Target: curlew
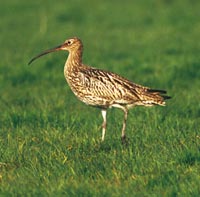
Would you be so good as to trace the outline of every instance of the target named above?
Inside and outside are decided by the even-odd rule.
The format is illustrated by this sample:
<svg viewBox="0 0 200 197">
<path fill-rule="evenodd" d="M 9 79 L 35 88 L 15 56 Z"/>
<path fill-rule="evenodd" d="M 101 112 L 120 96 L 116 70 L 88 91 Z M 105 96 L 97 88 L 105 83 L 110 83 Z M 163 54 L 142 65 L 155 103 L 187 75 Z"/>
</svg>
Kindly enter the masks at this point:
<svg viewBox="0 0 200 197">
<path fill-rule="evenodd" d="M 129 109 L 135 106 L 151 106 L 156 105 L 165 106 L 165 100 L 171 98 L 165 94 L 168 93 L 164 90 L 151 89 L 147 87 L 142 86 L 132 82 L 127 79 L 120 76 L 114 73 L 91 67 L 82 63 L 83 44 L 79 38 L 75 37 L 66 40 L 63 44 L 43 52 L 31 59 L 28 64 L 30 64 L 35 60 L 40 57 L 51 52 L 57 51 L 64 50 L 69 52 L 69 54 L 64 67 L 64 75 L 72 91 L 76 96 L 80 100 L 86 104 L 92 106 L 100 108 L 102 115 L 103 119 L 102 128 L 102 135 L 101 139 L 104 140 L 106 131 L 106 119 L 107 109 L 113 107 L 119 108 L 124 111 L 124 116 L 121 134 L 122 142 L 126 139 L 125 131 L 128 113 Z"/>
</svg>

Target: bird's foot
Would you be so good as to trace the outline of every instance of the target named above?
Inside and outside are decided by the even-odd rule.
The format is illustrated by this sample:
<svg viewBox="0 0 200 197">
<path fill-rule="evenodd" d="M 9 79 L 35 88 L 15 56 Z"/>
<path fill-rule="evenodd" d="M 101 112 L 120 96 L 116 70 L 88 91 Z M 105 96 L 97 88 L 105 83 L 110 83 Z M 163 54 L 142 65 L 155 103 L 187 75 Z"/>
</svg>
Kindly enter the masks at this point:
<svg viewBox="0 0 200 197">
<path fill-rule="evenodd" d="M 124 145 L 128 145 L 129 144 L 129 140 L 125 135 L 121 137 L 122 144 Z"/>
</svg>

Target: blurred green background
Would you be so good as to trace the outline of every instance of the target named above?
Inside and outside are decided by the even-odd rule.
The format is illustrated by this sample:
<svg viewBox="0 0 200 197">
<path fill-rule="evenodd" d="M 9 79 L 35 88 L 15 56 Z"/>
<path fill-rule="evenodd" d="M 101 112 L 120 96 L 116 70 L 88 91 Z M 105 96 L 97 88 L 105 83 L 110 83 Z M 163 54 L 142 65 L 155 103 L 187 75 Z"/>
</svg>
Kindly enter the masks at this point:
<svg viewBox="0 0 200 197">
<path fill-rule="evenodd" d="M 39 1 L 12 0 L 0 2 L 0 41 L 1 45 L 0 78 L 0 196 L 7 196 L 25 195 L 36 196 L 142 196 L 198 196 L 200 192 L 200 154 L 200 105 L 199 101 L 200 89 L 200 44 L 199 40 L 200 30 L 200 4 L 198 0 L 173 0 L 103 1 L 81 0 Z M 108 111 L 108 127 L 105 143 L 100 143 L 102 118 L 99 110 L 86 106 L 77 100 L 66 83 L 63 74 L 63 67 L 67 56 L 66 52 L 53 53 L 38 60 L 30 66 L 26 64 L 35 55 L 44 50 L 62 44 L 66 38 L 77 36 L 83 41 L 84 47 L 83 60 L 85 64 L 115 72 L 137 83 L 159 89 L 166 89 L 173 99 L 168 102 L 166 107 L 144 108 L 135 108 L 129 114 L 127 126 L 127 134 L 129 138 L 129 147 L 121 146 L 120 137 L 123 115 L 119 110 L 112 109 Z"/>
</svg>

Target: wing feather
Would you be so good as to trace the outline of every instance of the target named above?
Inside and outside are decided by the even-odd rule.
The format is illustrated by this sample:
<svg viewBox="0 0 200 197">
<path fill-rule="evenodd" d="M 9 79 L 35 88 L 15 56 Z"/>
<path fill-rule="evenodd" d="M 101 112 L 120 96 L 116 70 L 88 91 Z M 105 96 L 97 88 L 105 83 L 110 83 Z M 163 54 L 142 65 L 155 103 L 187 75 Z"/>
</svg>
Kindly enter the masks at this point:
<svg viewBox="0 0 200 197">
<path fill-rule="evenodd" d="M 91 69 L 85 69 L 81 70 L 82 75 L 87 78 L 89 82 L 86 86 L 88 87 L 87 89 L 89 94 L 92 94 L 98 97 L 99 96 L 104 97 L 102 98 L 106 99 L 111 102 L 120 102 L 126 104 L 127 104 L 134 101 L 140 100 L 140 96 L 141 92 L 146 91 L 147 88 L 136 84 L 116 74 L 102 70 L 93 68 L 89 68 Z"/>
</svg>

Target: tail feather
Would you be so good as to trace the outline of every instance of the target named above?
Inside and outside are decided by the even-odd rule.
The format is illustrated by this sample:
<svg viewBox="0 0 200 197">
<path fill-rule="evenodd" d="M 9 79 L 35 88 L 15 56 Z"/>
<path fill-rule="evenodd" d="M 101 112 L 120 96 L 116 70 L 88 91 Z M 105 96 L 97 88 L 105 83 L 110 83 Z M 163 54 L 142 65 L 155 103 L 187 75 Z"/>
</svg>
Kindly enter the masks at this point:
<svg viewBox="0 0 200 197">
<path fill-rule="evenodd" d="M 165 101 L 166 99 L 170 99 L 171 97 L 165 94 L 167 94 L 167 91 L 163 90 L 151 89 L 147 89 L 147 92 L 145 101 L 142 101 L 145 103 L 151 105 L 151 104 L 154 105 L 160 105 L 164 106 L 165 105 Z"/>
<path fill-rule="evenodd" d="M 172 98 L 170 97 L 172 96 L 165 95 L 163 94 L 167 94 L 167 91 L 163 90 L 152 89 L 148 89 L 147 92 L 153 94 L 161 96 L 164 100 Z"/>
<path fill-rule="evenodd" d="M 163 100 L 171 99 L 173 97 L 165 95 L 160 95 L 165 99 Z"/>
<path fill-rule="evenodd" d="M 147 91 L 150 93 L 156 93 L 167 94 L 167 91 L 163 90 L 153 89 L 148 89 Z"/>
</svg>

